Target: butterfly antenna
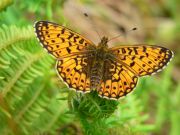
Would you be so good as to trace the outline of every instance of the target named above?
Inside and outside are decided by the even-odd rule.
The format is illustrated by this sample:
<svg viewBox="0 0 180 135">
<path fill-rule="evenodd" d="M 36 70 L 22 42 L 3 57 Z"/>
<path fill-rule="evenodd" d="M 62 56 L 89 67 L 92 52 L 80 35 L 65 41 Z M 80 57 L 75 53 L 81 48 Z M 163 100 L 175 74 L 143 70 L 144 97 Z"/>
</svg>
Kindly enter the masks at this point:
<svg viewBox="0 0 180 135">
<path fill-rule="evenodd" d="M 89 19 L 89 21 L 93 27 L 95 31 L 101 40 L 101 37 L 98 31 L 97 30 L 96 26 L 90 17 L 87 13 L 84 13 L 84 16 Z"/>
<path fill-rule="evenodd" d="M 122 36 L 125 36 L 122 34 L 120 34 L 116 36 L 109 39 L 108 42 Z M 130 30 L 126 32 L 129 32 L 134 31 L 138 29 L 135 27 Z"/>
</svg>

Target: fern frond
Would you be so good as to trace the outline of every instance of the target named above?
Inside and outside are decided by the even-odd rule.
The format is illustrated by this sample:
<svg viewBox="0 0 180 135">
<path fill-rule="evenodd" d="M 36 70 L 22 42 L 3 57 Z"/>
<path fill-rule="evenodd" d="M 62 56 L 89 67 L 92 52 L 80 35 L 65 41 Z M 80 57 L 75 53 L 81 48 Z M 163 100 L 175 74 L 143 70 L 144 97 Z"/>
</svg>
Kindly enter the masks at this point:
<svg viewBox="0 0 180 135">
<path fill-rule="evenodd" d="M 35 38 L 32 26 L 25 28 L 19 28 L 15 26 L 10 26 L 10 27 L 3 25 L 0 29 L 0 89 L 0 98 L 2 101 L 0 105 L 0 119 L 3 119 L 3 123 L 0 123 L 0 133 L 5 134 L 12 134 L 17 130 L 17 134 L 21 134 L 46 133 L 55 132 L 62 123 L 68 122 L 68 118 L 66 119 L 62 118 L 67 111 L 68 108 L 66 106 L 65 101 L 58 101 L 56 94 L 61 90 L 59 89 L 64 89 L 64 85 L 57 85 L 57 77 L 55 77 L 55 71 L 52 67 L 55 61 L 45 52 L 44 52 Z M 14 126 L 9 126 L 13 123 Z M 47 121 L 44 123 L 41 121 Z M 46 122 L 50 120 L 50 122 Z M 49 117 L 46 116 L 49 115 Z"/>
</svg>

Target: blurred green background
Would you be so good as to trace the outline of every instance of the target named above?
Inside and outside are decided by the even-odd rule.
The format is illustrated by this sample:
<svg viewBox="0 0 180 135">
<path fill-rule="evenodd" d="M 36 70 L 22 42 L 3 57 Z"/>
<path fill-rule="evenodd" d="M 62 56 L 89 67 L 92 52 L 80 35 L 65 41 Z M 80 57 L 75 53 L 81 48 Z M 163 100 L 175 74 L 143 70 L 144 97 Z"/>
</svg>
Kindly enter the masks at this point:
<svg viewBox="0 0 180 135">
<path fill-rule="evenodd" d="M 148 134 L 157 135 L 180 135 L 180 51 L 180 5 L 179 0 L 110 0 L 34 0 L 0 0 L 0 135 L 29 135 L 33 134 L 54 135 L 124 135 L 144 135 Z M 141 78 L 136 89 L 132 93 L 118 101 L 111 101 L 98 97 L 96 93 L 87 94 L 83 95 L 69 90 L 58 77 L 55 71 L 55 60 L 44 51 L 38 42 L 33 31 L 33 23 L 38 20 L 49 20 L 66 26 L 80 33 L 95 43 L 100 41 L 94 29 L 95 29 L 103 36 L 113 37 L 119 34 L 123 35 L 109 43 L 111 47 L 116 45 L 144 43 L 161 45 L 174 51 L 175 56 L 166 69 L 154 76 Z M 92 21 L 89 20 L 82 15 L 86 11 L 91 17 Z M 133 27 L 137 27 L 139 30 L 129 32 Z M 92 22 L 95 26 L 93 29 Z"/>
</svg>

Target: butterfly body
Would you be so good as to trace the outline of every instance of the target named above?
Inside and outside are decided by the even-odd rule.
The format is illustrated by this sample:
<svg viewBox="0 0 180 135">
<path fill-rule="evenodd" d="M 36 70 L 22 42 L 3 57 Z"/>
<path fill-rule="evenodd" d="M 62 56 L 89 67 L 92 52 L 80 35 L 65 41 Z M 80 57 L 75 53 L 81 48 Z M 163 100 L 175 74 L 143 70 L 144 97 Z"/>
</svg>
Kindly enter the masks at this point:
<svg viewBox="0 0 180 135">
<path fill-rule="evenodd" d="M 105 74 L 106 70 L 107 67 L 108 69 L 108 65 L 106 64 L 110 64 L 106 61 L 108 61 L 109 57 L 111 57 L 112 53 L 109 51 L 108 46 L 108 38 L 106 37 L 102 37 L 101 41 L 96 47 L 91 50 L 92 49 L 86 49 L 84 50 L 89 50 L 94 51 L 89 54 L 91 54 L 90 57 L 87 57 L 88 61 L 87 63 L 87 67 L 89 67 L 89 69 L 90 73 L 87 72 L 87 75 L 89 75 L 90 81 L 90 88 L 91 90 L 95 90 L 99 91 L 99 90 L 101 86 L 100 83 L 101 85 L 102 80 L 105 80 L 106 78 Z"/>
<path fill-rule="evenodd" d="M 57 63 L 56 68 L 58 73 L 60 77 L 68 86 L 70 88 L 80 92 L 90 92 L 95 89 L 101 97 L 112 99 L 118 99 L 123 96 L 131 92 L 136 86 L 139 77 L 153 74 L 160 71 L 162 69 L 167 65 L 173 56 L 173 52 L 166 48 L 160 46 L 154 45 L 139 44 L 135 45 L 127 45 L 116 47 L 109 48 L 107 42 L 108 44 L 108 37 L 103 37 L 98 45 L 96 45 L 92 42 L 79 34 L 65 27 L 52 22 L 44 21 L 40 21 L 35 23 L 35 32 L 40 42 L 45 49 L 57 59 Z"/>
</svg>

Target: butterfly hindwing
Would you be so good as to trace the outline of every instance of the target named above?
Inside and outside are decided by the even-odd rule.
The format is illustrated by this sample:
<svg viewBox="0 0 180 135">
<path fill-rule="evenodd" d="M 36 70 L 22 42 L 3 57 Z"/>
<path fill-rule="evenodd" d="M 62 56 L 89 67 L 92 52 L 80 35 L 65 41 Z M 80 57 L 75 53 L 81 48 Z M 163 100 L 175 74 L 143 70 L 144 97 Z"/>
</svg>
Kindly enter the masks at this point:
<svg viewBox="0 0 180 135">
<path fill-rule="evenodd" d="M 59 25 L 55 23 L 44 21 L 39 21 L 35 23 L 35 32 L 37 36 L 37 37 L 45 49 L 51 54 L 57 58 L 68 56 L 68 55 L 73 54 L 79 53 L 83 51 L 85 51 L 85 47 L 90 46 L 94 46 L 94 45 L 91 41 L 86 39 L 82 36 L 80 34 L 76 33 L 69 29 L 63 26 Z"/>
<path fill-rule="evenodd" d="M 133 72 L 138 76 L 141 76 L 150 75 L 161 70 L 162 69 L 166 66 L 173 56 L 173 52 L 163 47 L 158 46 L 142 45 L 136 45 L 132 46 L 123 46 L 111 48 L 112 53 L 115 55 L 117 62 L 119 62 L 125 65 Z"/>
<path fill-rule="evenodd" d="M 90 80 L 88 76 L 88 70 L 87 72 L 88 67 L 87 62 L 87 57 L 83 55 L 77 55 L 75 56 L 74 56 L 62 59 L 57 61 L 57 67 L 56 65 L 57 71 L 58 73 L 63 80 L 67 84 L 69 88 L 72 88 L 78 91 L 85 92 L 90 92 Z"/>
<path fill-rule="evenodd" d="M 110 60 L 107 60 L 105 64 L 105 71 L 103 79 L 101 83 L 101 87 L 98 91 L 98 92 L 100 96 L 112 99 L 117 99 L 123 96 L 124 96 L 132 91 L 135 87 L 137 83 L 138 79 L 130 70 L 123 65 L 114 61 Z"/>
</svg>

